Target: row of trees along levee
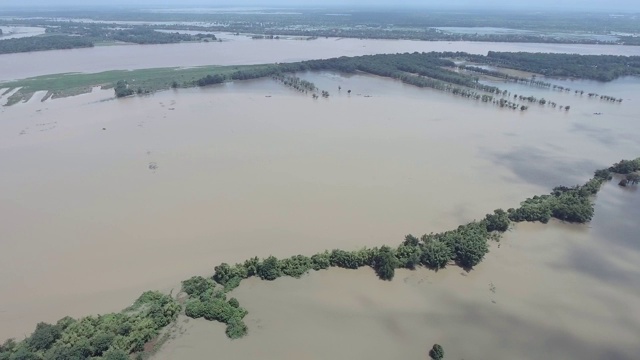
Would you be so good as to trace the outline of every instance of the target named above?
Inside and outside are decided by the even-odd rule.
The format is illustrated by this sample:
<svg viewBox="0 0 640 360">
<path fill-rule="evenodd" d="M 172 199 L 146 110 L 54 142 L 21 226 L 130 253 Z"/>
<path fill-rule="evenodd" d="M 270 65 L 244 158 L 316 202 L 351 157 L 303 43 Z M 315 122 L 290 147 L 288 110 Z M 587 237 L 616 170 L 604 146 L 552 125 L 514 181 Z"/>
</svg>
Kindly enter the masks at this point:
<svg viewBox="0 0 640 360">
<path fill-rule="evenodd" d="M 209 85 L 231 80 L 244 80 L 271 77 L 300 91 L 309 92 L 311 88 L 300 79 L 284 74 L 309 71 L 333 71 L 345 73 L 361 72 L 395 79 L 419 87 L 426 87 L 446 92 L 465 98 L 493 104 L 498 107 L 525 110 L 533 103 L 557 107 L 557 102 L 543 98 L 539 99 L 530 95 L 514 94 L 500 88 L 480 82 L 478 77 L 466 71 L 460 71 L 454 60 L 466 61 L 519 70 L 535 72 L 550 76 L 569 76 L 577 78 L 611 80 L 621 76 L 640 74 L 640 57 L 593 55 L 540 54 L 524 53 L 499 53 L 491 52 L 486 56 L 457 52 L 443 52 L 417 53 L 385 54 L 338 58 L 266 65 L 259 65 L 237 69 L 230 68 L 212 75 L 208 75 L 203 78 L 183 83 L 184 87 Z M 541 87 L 552 87 L 551 83 L 529 79 L 525 83 Z M 471 66 L 465 68 L 490 75 L 503 74 L 497 71 L 485 70 Z M 589 97 L 595 97 L 614 102 L 622 102 L 614 97 L 589 93 Z M 555 89 L 566 91 L 571 90 L 555 84 Z M 559 105 L 560 109 L 569 110 L 570 106 Z M 523 79 L 514 77 L 514 81 L 525 82 Z M 576 91 L 577 94 L 584 94 L 584 90 Z M 178 87 L 178 83 L 174 81 L 172 87 Z"/>
<path fill-rule="evenodd" d="M 546 223 L 552 218 L 575 223 L 587 223 L 594 214 L 593 197 L 604 183 L 612 179 L 612 174 L 637 175 L 640 170 L 640 158 L 633 160 L 623 160 L 606 169 L 597 170 L 592 178 L 583 185 L 555 187 L 552 193 L 524 200 L 519 208 L 504 210 L 498 209 L 484 218 L 445 232 L 419 236 L 407 235 L 398 247 L 385 246 L 351 251 L 335 249 L 308 256 L 298 255 L 280 260 L 272 256 L 262 259 L 255 257 L 234 265 L 223 263 L 214 268 L 215 274 L 210 278 L 196 276 L 182 282 L 182 290 L 188 297 L 184 306 L 171 296 L 152 291 L 146 292 L 130 307 L 121 312 L 75 319 L 66 316 L 54 324 L 39 323 L 31 335 L 20 342 L 10 339 L 0 346 L 0 360 L 60 360 L 65 359 L 123 360 L 145 358 L 145 347 L 155 341 L 163 328 L 173 322 L 182 311 L 189 317 L 221 322 L 227 325 L 226 335 L 233 339 L 246 335 L 249 330 L 243 319 L 248 313 L 235 298 L 227 298 L 227 294 L 239 285 L 243 279 L 255 276 L 270 281 L 285 276 L 298 278 L 308 272 L 337 267 L 352 269 L 368 266 L 374 269 L 381 280 L 392 280 L 397 268 L 415 269 L 420 266 L 435 270 L 454 264 L 469 270 L 481 262 L 489 250 L 488 241 L 499 238 L 501 234 L 508 230 L 512 222 L 535 221 Z"/>
</svg>

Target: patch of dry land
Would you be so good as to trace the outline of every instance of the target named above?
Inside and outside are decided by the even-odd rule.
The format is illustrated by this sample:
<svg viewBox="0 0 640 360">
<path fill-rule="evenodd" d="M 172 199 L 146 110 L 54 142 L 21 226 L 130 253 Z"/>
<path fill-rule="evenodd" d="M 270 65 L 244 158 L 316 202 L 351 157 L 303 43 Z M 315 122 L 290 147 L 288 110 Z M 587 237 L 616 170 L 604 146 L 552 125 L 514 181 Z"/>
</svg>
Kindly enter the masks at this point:
<svg viewBox="0 0 640 360">
<path fill-rule="evenodd" d="M 596 218 L 591 226 L 569 225 L 554 221 L 548 224 L 520 223 L 498 243 L 494 243 L 484 261 L 469 273 L 455 266 L 436 272 L 424 269 L 414 271 L 397 270 L 393 282 L 380 281 L 369 267 L 357 270 L 335 269 L 313 272 L 299 280 L 286 277 L 270 282 L 253 278 L 246 280 L 232 293 L 249 312 L 245 320 L 249 327 L 249 335 L 239 340 L 228 340 L 224 334 L 224 325 L 200 319 L 179 318 L 179 328 L 154 359 L 200 359 L 212 357 L 234 359 L 426 359 L 428 350 L 433 343 L 443 344 L 446 359 L 634 359 L 639 355 L 640 314 L 640 271 L 637 265 L 640 260 L 639 244 L 633 244 L 637 230 L 630 217 L 615 215 L 617 206 L 629 206 L 637 210 L 640 203 L 638 195 L 626 193 L 610 183 L 600 192 Z"/>
</svg>

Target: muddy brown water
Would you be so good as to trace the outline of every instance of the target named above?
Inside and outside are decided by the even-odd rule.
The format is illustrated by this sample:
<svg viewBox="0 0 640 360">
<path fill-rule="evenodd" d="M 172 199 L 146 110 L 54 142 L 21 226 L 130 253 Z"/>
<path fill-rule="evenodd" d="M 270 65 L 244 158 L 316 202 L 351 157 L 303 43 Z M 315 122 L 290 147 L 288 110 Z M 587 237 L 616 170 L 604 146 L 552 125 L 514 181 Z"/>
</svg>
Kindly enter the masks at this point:
<svg viewBox="0 0 640 360">
<path fill-rule="evenodd" d="M 346 249 L 399 243 L 405 234 L 447 230 L 482 216 L 495 208 L 516 206 L 525 197 L 546 192 L 555 185 L 581 183 L 589 178 L 593 170 L 640 153 L 638 79 L 628 78 L 607 84 L 573 82 L 588 91 L 625 95 L 623 104 L 611 104 L 569 94 L 555 94 L 558 102 L 572 105 L 571 112 L 536 107 L 523 114 L 372 76 L 349 76 L 321 73 L 301 75 L 331 93 L 331 98 L 314 100 L 267 79 L 114 100 L 111 91 L 98 91 L 77 97 L 39 102 L 40 93 L 28 102 L 0 109 L 0 162 L 4 171 L 0 181 L 0 315 L 0 338 L 28 336 L 38 321 L 54 321 L 66 315 L 79 316 L 121 310 L 146 289 L 168 290 L 194 274 L 208 275 L 219 262 L 235 262 L 254 256 L 306 254 L 337 247 Z M 506 266 L 497 259 L 489 258 L 486 266 Z M 263 317 L 246 294 L 242 300 Z"/>
<path fill-rule="evenodd" d="M 253 279 L 245 280 L 232 294 L 250 311 L 245 320 L 249 327 L 249 336 L 232 341 L 224 337 L 224 325 L 203 320 L 180 318 L 179 327 L 154 359 L 199 359 L 213 353 L 222 358 L 307 359 L 355 359 L 426 358 L 431 345 L 439 342 L 445 349 L 445 358 L 458 359 L 636 359 L 640 349 L 637 339 L 640 329 L 640 270 L 637 265 L 640 260 L 640 245 L 637 241 L 637 227 L 633 213 L 640 209 L 640 196 L 609 182 L 598 196 L 595 220 L 587 226 L 563 224 L 553 221 L 549 224 L 519 224 L 498 243 L 493 243 L 486 259 L 469 274 L 454 266 L 437 272 L 421 269 L 415 271 L 399 270 L 392 282 L 379 281 L 371 269 L 350 270 L 338 269 L 310 273 L 301 279 L 283 278 L 270 282 Z"/>
</svg>

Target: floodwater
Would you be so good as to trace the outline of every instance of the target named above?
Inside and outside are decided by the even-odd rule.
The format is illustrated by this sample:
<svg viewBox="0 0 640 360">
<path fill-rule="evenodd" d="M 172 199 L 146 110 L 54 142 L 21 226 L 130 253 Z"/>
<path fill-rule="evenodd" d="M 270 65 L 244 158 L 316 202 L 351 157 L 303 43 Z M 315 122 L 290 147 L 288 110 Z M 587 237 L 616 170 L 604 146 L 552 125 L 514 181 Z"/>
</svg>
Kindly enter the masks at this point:
<svg viewBox="0 0 640 360">
<path fill-rule="evenodd" d="M 0 40 L 29 37 L 34 36 L 45 34 L 45 28 L 41 27 L 35 27 L 13 26 L 0 26 L 0 29 L 4 32 L 0 36 Z"/>
<path fill-rule="evenodd" d="M 538 31 L 517 29 L 489 27 L 437 27 L 435 28 L 445 32 L 457 34 L 497 35 L 544 35 L 551 36 L 558 38 L 579 40 L 586 39 L 614 42 L 620 39 L 616 36 L 587 33 L 564 33 L 562 32 L 550 33 Z"/>
<path fill-rule="evenodd" d="M 625 97 L 623 104 L 613 104 L 574 95 L 512 85 L 514 91 L 547 92 L 556 102 L 573 106 L 569 112 L 534 106 L 527 112 L 512 111 L 373 76 L 344 76 L 328 73 L 309 73 L 300 75 L 332 94 L 329 99 L 314 100 L 267 79 L 114 100 L 112 91 L 99 91 L 71 98 L 39 101 L 45 93 L 38 93 L 28 102 L 0 109 L 0 163 L 4 171 L 0 181 L 0 240 L 0 338 L 28 336 L 38 321 L 54 321 L 66 315 L 78 316 L 116 311 L 127 306 L 145 289 L 167 290 L 194 274 L 210 275 L 218 263 L 240 261 L 253 256 L 308 254 L 332 248 L 350 249 L 399 243 L 407 233 L 420 234 L 454 228 L 498 208 L 512 207 L 528 196 L 548 192 L 552 186 L 585 182 L 597 168 L 640 154 L 640 95 L 638 78 L 626 78 L 612 83 L 574 82 L 576 88 Z"/>
<path fill-rule="evenodd" d="M 249 335 L 233 342 L 225 337 L 223 324 L 181 318 L 172 336 L 155 359 L 200 359 L 215 353 L 219 358 L 242 359 L 258 358 L 267 359 L 424 359 L 433 343 L 441 344 L 449 359 L 571 359 L 598 360 L 602 359 L 635 360 L 640 352 L 638 337 L 640 330 L 640 253 L 635 216 L 640 208 L 640 194 L 623 189 L 612 182 L 606 185 L 598 196 L 594 221 L 588 225 L 570 225 L 553 222 L 549 224 L 519 224 L 497 244 L 493 244 L 484 262 L 468 273 L 455 266 L 437 272 L 421 269 L 416 271 L 398 270 L 392 282 L 379 281 L 371 269 L 350 270 L 336 269 L 311 273 L 301 279 L 283 278 L 268 282 L 253 278 L 245 281 L 232 293 L 249 312 L 245 320 L 249 327 Z"/>
<path fill-rule="evenodd" d="M 0 55 L 0 81 L 10 80 L 57 73 L 80 72 L 97 72 L 111 70 L 212 65 L 236 65 L 299 61 L 303 60 L 384 53 L 444 51 L 462 51 L 479 54 L 485 54 L 489 51 L 512 51 L 593 54 L 628 55 L 640 55 L 640 47 L 636 46 L 514 43 L 450 42 L 437 42 L 402 40 L 385 40 L 334 38 L 307 40 L 284 39 L 276 40 L 251 40 L 244 36 L 234 36 L 226 34 L 215 35 L 220 38 L 229 41 L 218 42 L 186 43 L 162 45 L 127 45 L 99 46 L 92 48 L 48 51 L 39 56 L 29 53 Z"/>
</svg>

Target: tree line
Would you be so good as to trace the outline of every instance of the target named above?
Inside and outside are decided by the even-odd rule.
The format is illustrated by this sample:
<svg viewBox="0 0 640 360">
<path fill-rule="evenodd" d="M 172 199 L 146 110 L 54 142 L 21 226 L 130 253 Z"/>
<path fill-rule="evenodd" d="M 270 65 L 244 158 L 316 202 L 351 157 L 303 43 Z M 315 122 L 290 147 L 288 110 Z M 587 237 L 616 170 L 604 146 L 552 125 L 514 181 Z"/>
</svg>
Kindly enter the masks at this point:
<svg viewBox="0 0 640 360">
<path fill-rule="evenodd" d="M 550 194 L 532 197 L 523 201 L 518 209 L 498 209 L 481 220 L 462 225 L 456 229 L 439 233 L 424 234 L 420 238 L 410 234 L 406 236 L 400 245 L 396 247 L 384 246 L 350 251 L 338 249 L 329 250 L 309 256 L 299 255 L 281 259 L 272 256 L 262 259 L 254 257 L 233 265 L 222 263 L 214 268 L 214 274 L 211 279 L 194 278 L 182 284 L 186 293 L 192 292 L 198 294 L 190 298 L 198 309 L 205 303 L 217 302 L 219 307 L 216 313 L 227 307 L 224 294 L 239 286 L 242 280 L 254 276 L 264 280 L 271 281 L 284 276 L 299 278 L 312 270 L 316 271 L 336 267 L 351 269 L 366 267 L 372 268 L 381 280 L 393 280 L 397 268 L 414 269 L 421 266 L 437 271 L 453 263 L 469 270 L 481 262 L 489 250 L 488 242 L 492 239 L 498 240 L 500 236 L 510 228 L 511 224 L 525 221 L 546 223 L 552 218 L 571 223 L 588 223 L 594 215 L 593 198 L 604 183 L 612 179 L 612 172 L 627 174 L 640 170 L 640 158 L 629 161 L 623 160 L 609 168 L 597 170 L 591 179 L 584 184 L 570 187 L 561 186 L 554 188 Z M 228 309 L 225 316 L 217 315 L 204 316 L 204 310 L 186 313 L 192 317 L 202 317 L 227 323 L 227 335 L 233 338 L 246 334 L 247 328 L 241 320 L 247 312 L 238 305 Z M 189 290 L 194 282 L 200 284 L 197 291 Z M 233 331 L 231 336 L 229 329 L 240 325 L 241 331 Z"/>
<path fill-rule="evenodd" d="M 40 322 L 30 336 L 19 342 L 12 339 L 5 341 L 0 347 L 0 360 L 83 360 L 87 359 L 100 360 L 130 360 L 130 355 L 142 352 L 146 343 L 157 337 L 162 328 L 173 322 L 181 310 L 181 305 L 170 296 L 157 292 L 149 291 L 141 295 L 132 306 L 119 313 L 113 313 L 102 315 L 85 317 L 77 320 L 70 317 L 65 317 L 53 324 Z"/>
<path fill-rule="evenodd" d="M 552 77 L 568 77 L 588 79 L 602 81 L 610 81 L 623 76 L 640 75 L 640 56 L 593 55 L 558 54 L 546 53 L 500 52 L 489 51 L 487 56 L 473 56 L 465 55 L 465 57 L 472 58 L 476 61 L 486 64 L 536 73 Z"/>
<path fill-rule="evenodd" d="M 419 87 L 425 87 L 450 93 L 459 97 L 491 103 L 497 106 L 525 110 L 529 107 L 506 99 L 497 99 L 507 96 L 507 91 L 494 86 L 481 83 L 478 77 L 454 71 L 459 68 L 451 59 L 449 55 L 454 53 L 416 53 L 366 55 L 354 57 L 344 57 L 267 65 L 247 69 L 237 70 L 227 74 L 225 80 L 243 80 L 259 78 L 270 76 L 286 84 L 290 84 L 295 87 L 301 85 L 290 81 L 283 81 L 285 73 L 291 73 L 309 71 L 336 71 L 346 73 L 362 72 L 394 79 Z M 207 80 L 208 76 L 192 82 L 192 84 L 200 86 L 208 84 Z M 520 101 L 524 99 L 532 102 L 533 97 L 521 97 Z M 466 53 L 455 53 L 458 57 Z M 219 76 L 220 82 L 225 81 Z"/>
<path fill-rule="evenodd" d="M 285 74 L 309 71 L 333 71 L 347 73 L 361 72 L 395 79 L 419 87 L 426 87 L 446 92 L 468 99 L 490 103 L 504 108 L 526 110 L 530 103 L 541 102 L 567 111 L 571 106 L 562 106 L 551 100 L 537 99 L 532 96 L 511 94 L 507 91 L 481 82 L 479 77 L 468 72 L 460 72 L 454 60 L 458 60 L 528 71 L 536 70 L 554 76 L 541 65 L 527 67 L 517 62 L 494 62 L 494 58 L 516 54 L 518 58 L 544 59 L 544 66 L 562 68 L 565 57 L 570 58 L 573 77 L 590 79 L 595 78 L 611 79 L 609 69 L 594 64 L 605 62 L 612 57 L 605 55 L 585 55 L 514 53 L 490 53 L 491 57 L 460 52 L 441 52 L 417 53 L 385 54 L 303 61 L 299 62 L 256 65 L 240 67 L 223 67 L 204 77 L 179 83 L 173 79 L 165 79 L 166 88 L 205 86 L 231 80 L 246 80 L 267 77 L 275 77 L 279 82 Z M 565 92 L 571 89 L 535 79 L 512 78 L 497 71 L 481 69 L 476 66 L 465 66 L 464 69 L 484 75 L 497 76 L 535 86 L 551 88 Z M 617 62 L 615 66 L 623 68 L 626 75 L 640 75 L 639 56 L 615 56 Z M 589 98 L 599 98 L 605 101 L 621 103 L 622 99 L 594 93 L 588 93 Z M 142 93 L 164 89 L 156 86 L 150 89 L 142 89 Z M 576 94 L 583 95 L 585 90 L 575 90 Z M 615 72 L 617 77 L 622 72 Z"/>
<path fill-rule="evenodd" d="M 3 40 L 0 44 L 0 54 L 77 48 L 92 47 L 99 42 L 115 41 L 139 44 L 165 44 L 189 41 L 213 41 L 217 40 L 214 34 L 198 34 L 194 35 L 156 31 L 150 26 L 133 26 L 128 28 L 114 27 L 113 25 L 78 23 L 58 23 L 46 27 L 46 35 Z"/>
<path fill-rule="evenodd" d="M 94 46 L 93 42 L 87 39 L 64 35 L 54 35 L 50 36 L 38 36 L 12 39 L 8 39 L 0 41 L 0 54 L 27 52 L 61 49 L 86 48 Z"/>
</svg>

